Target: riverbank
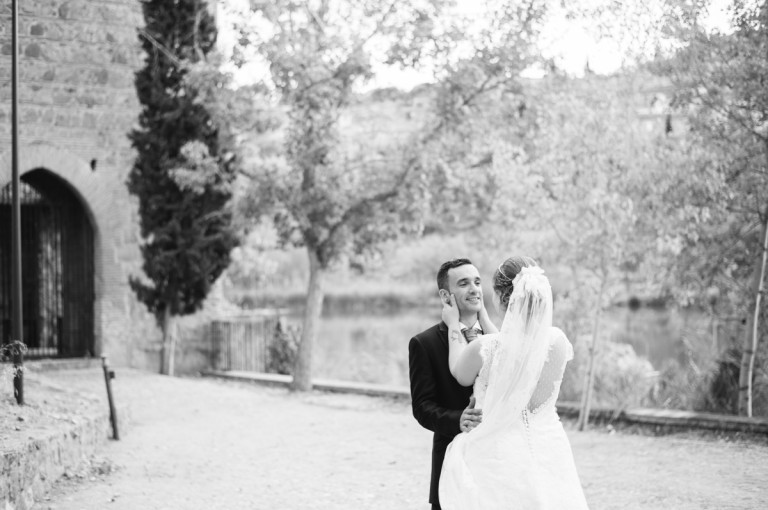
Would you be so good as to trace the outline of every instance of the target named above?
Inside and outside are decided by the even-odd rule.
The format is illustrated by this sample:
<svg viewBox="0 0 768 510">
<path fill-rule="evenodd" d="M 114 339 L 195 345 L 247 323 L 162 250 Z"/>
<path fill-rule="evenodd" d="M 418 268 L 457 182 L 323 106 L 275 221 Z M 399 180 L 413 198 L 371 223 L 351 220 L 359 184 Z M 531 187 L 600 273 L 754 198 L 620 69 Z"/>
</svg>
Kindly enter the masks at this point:
<svg viewBox="0 0 768 510">
<path fill-rule="evenodd" d="M 437 300 L 435 294 L 424 291 L 412 294 L 369 292 L 334 294 L 326 294 L 323 303 L 323 316 L 329 316 L 350 315 L 363 313 L 368 314 L 387 315 L 407 311 L 433 308 Z M 233 302 L 245 310 L 274 309 L 285 309 L 297 315 L 303 312 L 307 296 L 303 293 L 283 293 L 241 292 L 232 296 Z"/>
<path fill-rule="evenodd" d="M 691 432 L 733 440 L 738 439 L 745 440 L 768 446 L 768 418 L 752 418 L 700 412 L 645 408 L 612 409 L 608 408 L 592 407 L 590 411 L 590 422 L 593 427 L 603 427 L 609 430 L 622 430 L 644 434 L 661 435 Z M 346 394 L 352 394 L 386 398 L 410 402 L 410 392 L 409 387 L 361 383 L 323 379 L 313 379 L 313 390 L 318 391 Z M 272 387 L 289 388 L 293 377 L 287 375 L 232 371 L 211 371 L 202 373 L 207 377 Z M 557 411 L 563 419 L 576 420 L 579 414 L 580 406 L 578 402 L 557 402 Z"/>
<path fill-rule="evenodd" d="M 643 306 L 636 309 L 625 306 L 611 308 L 604 313 L 593 396 L 595 404 L 613 408 L 632 407 L 654 407 L 727 413 L 727 402 L 711 397 L 714 380 L 727 388 L 730 365 L 720 362 L 727 345 L 714 342 L 708 320 L 698 312 L 682 313 Z M 313 348 L 313 376 L 320 378 L 355 382 L 408 386 L 408 341 L 417 333 L 430 327 L 440 320 L 439 306 L 406 308 L 399 294 L 362 297 L 345 294 L 345 298 L 329 297 Z M 568 364 L 561 392 L 562 399 L 576 401 L 580 399 L 591 336 L 573 333 L 573 323 L 558 323 L 568 333 L 577 357 Z M 292 337 L 298 339 L 302 322 L 301 309 L 283 308 L 279 313 L 285 318 Z M 286 294 L 274 296 L 273 304 L 293 306 L 304 298 Z M 247 321 L 262 311 L 251 310 L 240 317 L 230 317 L 231 322 Z M 759 398 L 755 402 L 756 415 L 766 415 L 762 402 Z M 246 368 L 239 361 L 225 367 Z"/>
</svg>

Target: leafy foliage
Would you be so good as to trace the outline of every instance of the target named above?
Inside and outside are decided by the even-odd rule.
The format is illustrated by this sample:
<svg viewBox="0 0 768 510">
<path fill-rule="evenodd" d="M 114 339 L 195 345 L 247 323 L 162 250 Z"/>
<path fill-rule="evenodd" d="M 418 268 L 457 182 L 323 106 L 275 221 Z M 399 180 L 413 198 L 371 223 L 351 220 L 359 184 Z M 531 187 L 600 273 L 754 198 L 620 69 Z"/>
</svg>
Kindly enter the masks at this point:
<svg viewBox="0 0 768 510">
<path fill-rule="evenodd" d="M 300 328 L 297 326 L 287 325 L 282 321 L 278 319 L 273 337 L 269 343 L 267 349 L 267 372 L 288 375 L 292 374 L 294 369 L 300 336 Z"/>
<path fill-rule="evenodd" d="M 14 357 L 25 354 L 28 349 L 26 344 L 18 340 L 15 340 L 11 342 L 6 344 L 0 345 L 0 362 L 5 361 L 11 361 Z"/>
<path fill-rule="evenodd" d="M 594 380 L 593 400 L 595 405 L 619 409 L 646 405 L 654 385 L 653 368 L 647 359 L 637 355 L 631 345 L 607 341 L 598 354 L 596 363 L 599 367 Z M 581 397 L 581 386 L 588 364 L 588 354 L 585 344 L 579 344 L 575 350 L 575 357 L 567 366 L 560 395 L 560 400 L 575 401 Z"/>
<path fill-rule="evenodd" d="M 374 1 L 304 2 L 281 0 L 273 2 L 252 2 L 252 9 L 268 30 L 254 30 L 241 26 L 241 43 L 253 46 L 270 65 L 271 84 L 283 107 L 284 122 L 279 143 L 269 138 L 255 157 L 250 175 L 252 184 L 243 210 L 257 221 L 271 217 L 283 245 L 307 247 L 311 272 L 303 336 L 299 351 L 295 387 L 308 388 L 311 346 L 322 303 L 322 274 L 334 264 L 347 263 L 360 268 L 377 255 L 381 244 L 402 235 L 421 232 L 431 206 L 453 200 L 441 200 L 447 179 L 441 182 L 440 177 L 470 168 L 470 145 L 462 142 L 471 127 L 472 110 L 486 94 L 510 89 L 531 58 L 529 38 L 542 9 L 536 1 L 515 8 L 511 2 L 500 5 L 491 27 L 466 41 L 456 25 L 441 23 L 441 15 L 450 3 L 436 0 L 384 4 Z M 430 109 L 422 124 L 409 124 L 402 135 L 387 143 L 365 131 L 345 128 L 345 118 L 354 108 L 354 86 L 371 77 L 377 58 L 389 64 L 414 65 L 426 59 L 439 63 L 440 86 L 426 94 Z M 468 194 L 457 194 L 463 204 L 478 197 L 470 185 Z M 460 42 L 470 49 L 467 56 L 458 55 L 455 49 Z M 467 179 L 456 179 L 457 188 L 467 189 Z"/>
<path fill-rule="evenodd" d="M 15 384 L 17 380 L 17 376 L 22 376 L 21 382 L 23 379 L 23 374 L 25 369 L 23 365 L 13 365 L 7 362 L 14 363 L 18 361 L 19 357 L 24 355 L 28 349 L 26 344 L 18 340 L 15 340 L 6 344 L 0 345 L 0 396 L 4 393 L 7 387 L 11 395 L 16 396 L 18 402 L 18 396 L 15 392 L 16 388 Z M 23 404 L 23 401 L 19 403 Z"/>
<path fill-rule="evenodd" d="M 212 118 L 196 87 L 186 81 L 191 65 L 202 62 L 214 48 L 216 33 L 214 21 L 202 0 L 151 1 L 141 2 L 146 25 L 142 32 L 141 42 L 146 55 L 145 66 L 136 73 L 135 86 L 142 109 L 139 118 L 139 126 L 129 134 L 138 155 L 126 181 L 129 191 L 138 198 L 144 273 L 150 282 L 132 277 L 130 283 L 140 300 L 160 319 L 167 310 L 172 315 L 190 314 L 199 309 L 211 286 L 228 264 L 230 251 L 238 242 L 231 225 L 232 215 L 228 207 L 231 196 L 230 186 L 236 172 L 236 161 L 229 145 L 231 141 Z"/>
<path fill-rule="evenodd" d="M 535 246 L 530 247 L 545 267 L 562 266 L 569 268 L 571 285 L 560 290 L 567 305 L 569 293 L 576 293 L 575 305 L 584 317 L 586 310 L 596 310 L 617 299 L 620 287 L 616 285 L 629 275 L 635 280 L 653 279 L 659 258 L 653 249 L 654 221 L 641 213 L 645 197 L 655 192 L 647 169 L 659 163 L 653 150 L 658 135 L 646 134 L 634 118 L 633 76 L 614 78 L 587 77 L 577 80 L 552 75 L 528 93 L 536 99 L 528 101 L 529 137 L 523 156 L 509 162 L 505 193 L 512 200 L 502 219 L 506 229 L 523 228 L 541 233 Z M 605 286 L 607 292 L 600 304 L 596 301 L 600 285 Z M 571 331 L 570 335 L 576 338 L 582 331 Z"/>
<path fill-rule="evenodd" d="M 722 289 L 718 307 L 727 313 L 748 318 L 739 374 L 741 391 L 739 406 L 740 412 L 748 414 L 751 406 L 751 375 L 755 352 L 752 342 L 761 343 L 751 336 L 755 319 L 760 324 L 758 336 L 764 338 L 766 329 L 761 310 L 754 316 L 761 276 L 762 246 L 768 220 L 768 93 L 765 84 L 768 79 L 768 4 L 750 5 L 736 1 L 731 7 L 736 31 L 727 35 L 705 32 L 699 27 L 700 8 L 682 3 L 669 14 L 667 26 L 670 32 L 687 44 L 672 57 L 657 64 L 656 71 L 669 77 L 677 88 L 675 104 L 688 112 L 692 131 L 691 142 L 699 154 L 693 160 L 693 171 L 698 179 L 690 179 L 691 163 L 675 170 L 681 175 L 679 184 L 667 188 L 667 198 L 684 205 L 683 210 L 699 215 L 696 229 L 687 229 L 676 269 L 679 280 L 685 286 Z M 768 380 L 756 380 L 758 386 L 767 385 Z M 767 361 L 758 358 L 758 368 Z"/>
<path fill-rule="evenodd" d="M 447 204 L 455 204 L 453 213 L 465 203 L 488 205 L 496 187 L 491 173 L 478 166 L 494 146 L 477 147 L 489 130 L 477 124 L 480 109 L 498 99 L 500 94 L 519 91 L 518 74 L 535 59 L 530 39 L 543 8 L 534 2 L 513 8 L 505 3 L 485 28 L 470 41 L 455 27 L 442 25 L 440 16 L 448 4 L 441 2 L 414 2 L 405 7 L 375 3 L 318 3 L 318 10 L 290 1 L 257 5 L 256 9 L 276 31 L 268 40 L 243 29 L 246 38 L 271 64 L 272 81 L 286 109 L 284 137 L 285 158 L 278 158 L 282 148 L 261 151 L 251 195 L 251 216 L 273 215 L 284 242 L 316 250 L 323 266 L 348 259 L 363 266 L 366 256 L 376 256 L 376 246 L 401 234 L 419 232 L 426 221 L 437 227 L 443 223 L 455 228 L 456 214 L 447 214 Z M 370 77 L 376 56 L 370 48 L 372 40 L 387 45 L 386 62 L 413 66 L 425 59 L 442 64 L 439 85 L 433 90 L 415 91 L 413 100 L 426 102 L 429 107 L 416 113 L 414 121 L 391 126 L 404 132 L 382 142 L 373 129 L 349 128 L 355 105 L 353 85 Z M 456 58 L 455 44 L 469 44 L 468 57 Z M 476 178 L 478 189 L 465 185 Z"/>
<path fill-rule="evenodd" d="M 766 120 L 768 113 L 768 96 L 762 82 L 768 74 L 764 48 L 768 45 L 766 30 L 749 28 L 760 19 L 755 12 L 740 19 L 737 32 L 731 35 L 711 35 L 694 28 L 696 18 L 671 19 L 670 23 L 679 36 L 691 42 L 671 59 L 655 64 L 655 70 L 671 79 L 678 89 L 673 104 L 687 112 L 691 130 L 686 141 L 669 154 L 678 160 L 667 167 L 663 197 L 667 203 L 683 206 L 677 215 L 681 221 L 675 227 L 680 234 L 677 241 L 680 257 L 676 265 L 682 284 L 696 283 L 692 293 L 704 296 L 703 290 L 712 285 L 722 288 L 733 303 L 744 299 L 744 283 L 749 277 L 760 245 L 759 232 L 768 211 L 768 175 L 766 171 L 768 134 Z"/>
</svg>

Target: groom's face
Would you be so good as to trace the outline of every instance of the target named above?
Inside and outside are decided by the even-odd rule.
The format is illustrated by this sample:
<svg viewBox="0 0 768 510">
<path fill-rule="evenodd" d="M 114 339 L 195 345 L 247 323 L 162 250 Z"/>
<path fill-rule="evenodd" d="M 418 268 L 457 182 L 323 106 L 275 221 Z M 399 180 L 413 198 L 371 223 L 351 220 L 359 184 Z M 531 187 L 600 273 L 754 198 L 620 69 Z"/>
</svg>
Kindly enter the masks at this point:
<svg viewBox="0 0 768 510">
<path fill-rule="evenodd" d="M 470 264 L 466 264 L 449 270 L 447 274 L 448 278 L 448 292 L 454 294 L 459 311 L 465 313 L 478 313 L 482 308 L 482 295 L 481 279 L 478 271 L 476 267 Z"/>
</svg>

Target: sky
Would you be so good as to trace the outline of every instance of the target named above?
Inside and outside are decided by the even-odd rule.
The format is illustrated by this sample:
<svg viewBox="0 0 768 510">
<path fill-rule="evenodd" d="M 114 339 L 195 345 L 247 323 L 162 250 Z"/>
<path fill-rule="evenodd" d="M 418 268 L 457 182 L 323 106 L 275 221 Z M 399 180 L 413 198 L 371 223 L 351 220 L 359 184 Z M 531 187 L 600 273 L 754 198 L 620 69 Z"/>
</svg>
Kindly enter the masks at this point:
<svg viewBox="0 0 768 510">
<path fill-rule="evenodd" d="M 658 0 L 625 0 L 628 15 L 643 12 L 636 15 L 646 19 L 638 25 L 631 25 L 625 31 L 621 41 L 600 36 L 595 24 L 585 20 L 578 22 L 566 19 L 565 12 L 560 1 L 553 0 L 552 7 L 542 33 L 541 42 L 543 55 L 555 61 L 560 69 L 574 76 L 582 76 L 587 67 L 596 74 L 611 74 L 620 69 L 630 53 L 642 45 L 642 40 L 649 41 L 653 36 L 653 31 L 656 27 L 652 19 L 653 6 L 658 4 Z M 408 90 L 419 84 L 431 81 L 430 72 L 408 69 L 386 68 L 381 66 L 375 69 L 376 77 L 363 87 L 367 89 L 393 87 Z M 235 41 L 235 34 L 226 28 L 231 20 L 227 7 L 244 7 L 249 0 L 219 0 L 220 29 L 219 38 L 222 49 L 227 53 Z M 712 9 L 707 23 L 710 28 L 726 33 L 729 29 L 726 9 L 731 0 L 712 0 Z M 263 63 L 255 61 L 239 70 L 232 68 L 237 85 L 264 78 L 267 70 Z M 483 0 L 456 0 L 456 11 L 472 16 L 481 21 Z M 607 3 L 607 0 L 581 0 L 582 5 L 595 6 Z M 543 74 L 540 70 L 530 69 L 524 74 L 533 79 Z"/>
</svg>

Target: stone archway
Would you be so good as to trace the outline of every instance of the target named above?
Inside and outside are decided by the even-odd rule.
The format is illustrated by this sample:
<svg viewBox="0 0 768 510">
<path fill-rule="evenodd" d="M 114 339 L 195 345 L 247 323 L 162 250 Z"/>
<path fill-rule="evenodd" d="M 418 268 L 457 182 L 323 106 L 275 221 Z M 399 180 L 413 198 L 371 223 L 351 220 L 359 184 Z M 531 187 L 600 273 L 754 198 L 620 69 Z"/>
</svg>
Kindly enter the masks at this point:
<svg viewBox="0 0 768 510">
<path fill-rule="evenodd" d="M 94 305 L 94 260 L 93 228 L 82 203 L 64 180 L 46 169 L 36 169 L 24 174 L 20 184 L 21 225 L 23 320 L 24 340 L 28 347 L 27 357 L 71 357 L 92 356 L 95 352 Z M 11 214 L 11 186 L 7 185 L 0 192 L 0 336 L 4 343 L 11 340 Z"/>
<path fill-rule="evenodd" d="M 29 255 L 32 248 L 28 247 L 26 257 L 33 257 L 28 269 L 36 268 L 36 279 L 25 268 L 24 273 L 36 288 L 46 291 L 57 297 L 46 300 L 37 299 L 37 306 L 32 302 L 25 304 L 37 317 L 37 325 L 32 325 L 33 318 L 25 311 L 25 328 L 33 337 L 29 338 L 30 345 L 40 347 L 39 356 L 58 355 L 69 356 L 100 355 L 102 345 L 101 302 L 104 293 L 102 271 L 103 248 L 100 223 L 109 217 L 109 197 L 106 177 L 93 172 L 90 165 L 75 155 L 52 145 L 39 143 L 21 146 L 19 166 L 23 185 L 31 201 L 38 205 L 29 204 L 28 213 L 45 223 L 44 207 L 67 211 L 68 216 L 62 219 L 64 229 L 69 229 L 68 241 L 59 246 L 58 259 L 52 255 L 52 241 L 58 238 L 50 224 L 46 227 L 36 227 L 38 248 L 41 242 L 48 243 L 48 256 L 39 251 L 35 256 Z M 10 155 L 6 154 L 0 161 L 0 189 L 6 188 L 11 178 Z M 57 283 L 49 278 L 56 273 L 50 268 L 52 263 L 61 265 L 61 289 L 56 289 Z M 76 264 L 78 249 L 83 256 L 80 265 Z M 72 230 L 79 221 L 83 228 Z M 32 299 L 27 289 L 24 300 Z M 41 269 L 44 263 L 48 263 L 48 270 Z M 28 242 L 35 237 L 27 235 Z M 59 322 L 51 316 L 60 316 Z M 44 236 L 53 236 L 46 241 Z"/>
</svg>

